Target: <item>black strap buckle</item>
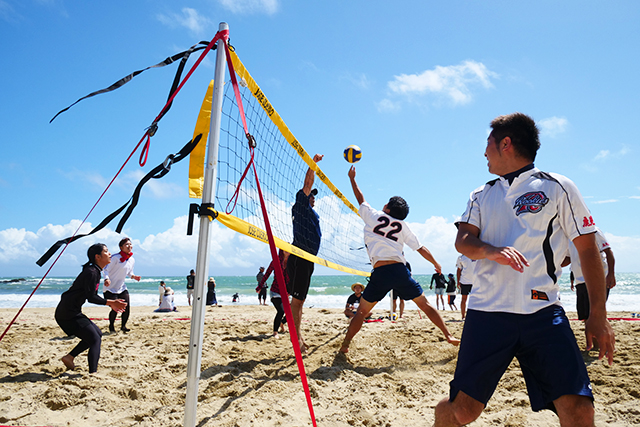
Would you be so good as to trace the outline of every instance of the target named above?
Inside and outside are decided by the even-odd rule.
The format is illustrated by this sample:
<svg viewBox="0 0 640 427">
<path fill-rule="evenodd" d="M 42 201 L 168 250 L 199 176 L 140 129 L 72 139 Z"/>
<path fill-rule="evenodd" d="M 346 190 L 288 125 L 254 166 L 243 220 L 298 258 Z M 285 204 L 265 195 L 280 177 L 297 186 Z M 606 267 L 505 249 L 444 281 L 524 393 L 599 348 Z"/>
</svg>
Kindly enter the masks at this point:
<svg viewBox="0 0 640 427">
<path fill-rule="evenodd" d="M 187 230 L 187 235 L 193 235 L 193 226 L 194 216 L 197 214 L 199 217 L 204 216 L 210 216 L 215 220 L 219 214 L 214 209 L 214 203 L 204 203 L 200 205 L 198 204 L 190 204 L 189 215 Z"/>
</svg>

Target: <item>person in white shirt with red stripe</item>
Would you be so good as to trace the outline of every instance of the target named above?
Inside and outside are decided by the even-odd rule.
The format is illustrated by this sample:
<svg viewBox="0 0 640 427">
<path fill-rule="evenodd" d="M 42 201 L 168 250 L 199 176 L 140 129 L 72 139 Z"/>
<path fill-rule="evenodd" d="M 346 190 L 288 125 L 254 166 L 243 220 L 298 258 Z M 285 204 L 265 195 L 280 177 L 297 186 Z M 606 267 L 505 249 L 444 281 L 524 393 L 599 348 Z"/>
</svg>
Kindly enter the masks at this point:
<svg viewBox="0 0 640 427">
<path fill-rule="evenodd" d="M 412 277 L 403 254 L 403 249 L 405 244 L 435 266 L 436 271 L 441 272 L 441 267 L 426 247 L 420 244 L 419 240 L 404 221 L 410 209 L 403 198 L 396 196 L 391 198 L 381 211 L 374 210 L 366 201 L 355 180 L 356 172 L 353 165 L 348 173 L 355 196 L 359 204 L 359 214 L 365 224 L 364 231 L 364 240 L 373 270 L 368 284 L 362 294 L 356 315 L 352 319 L 339 352 L 347 353 L 352 339 L 359 332 L 365 319 L 373 308 L 391 290 L 403 300 L 413 300 L 416 304 L 442 332 L 449 343 L 457 345 L 461 342 L 451 334 L 439 313 L 429 304 L 420 285 Z"/>
<path fill-rule="evenodd" d="M 574 335 L 559 300 L 558 276 L 570 241 L 575 244 L 582 265 L 591 302 L 590 316 L 586 324 L 587 350 L 592 347 L 592 339 L 596 337 L 600 347 L 599 358 L 606 357 L 612 365 L 615 342 L 614 333 L 606 317 L 604 274 L 598 248 L 595 242 L 595 224 L 575 184 L 563 175 L 542 172 L 533 165 L 539 145 L 539 132 L 532 118 L 520 113 L 494 118 L 485 153 L 490 173 L 500 176 L 472 192 L 465 211 L 457 225 L 456 250 L 476 261 L 473 288 L 471 293 L 454 378 L 451 382 L 449 396 L 440 402 L 435 409 L 435 426 L 463 426 L 479 417 L 513 358 L 517 357 L 526 383 L 532 410 L 550 409 L 556 412 L 563 426 L 594 426 L 593 394 L 585 365 Z"/>
</svg>

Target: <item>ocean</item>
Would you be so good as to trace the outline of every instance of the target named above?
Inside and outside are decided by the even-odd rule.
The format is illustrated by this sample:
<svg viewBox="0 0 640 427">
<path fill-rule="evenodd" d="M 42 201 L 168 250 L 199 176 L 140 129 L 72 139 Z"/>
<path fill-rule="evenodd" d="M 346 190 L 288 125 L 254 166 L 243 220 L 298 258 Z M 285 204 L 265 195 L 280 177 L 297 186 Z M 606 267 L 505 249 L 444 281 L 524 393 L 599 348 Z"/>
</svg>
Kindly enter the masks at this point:
<svg viewBox="0 0 640 427">
<path fill-rule="evenodd" d="M 366 278 L 358 276 L 340 275 L 312 276 L 312 282 L 305 307 L 328 308 L 344 308 L 348 296 L 352 293 L 350 287 L 355 282 L 366 283 Z M 158 284 L 162 280 L 175 291 L 175 303 L 179 306 L 187 306 L 186 281 L 185 276 L 145 277 L 139 282 L 127 279 L 127 286 L 129 290 L 132 306 L 158 306 Z M 216 281 L 216 294 L 219 304 L 253 305 L 259 303 L 255 288 L 257 284 L 255 276 L 217 276 Z M 607 305 L 608 311 L 627 311 L 640 314 L 640 273 L 621 273 L 616 275 L 617 285 L 611 292 Z M 0 308 L 20 308 L 42 278 L 36 277 L 0 277 Z M 75 277 L 47 277 L 42 283 L 29 302 L 27 307 L 55 307 L 59 301 L 61 293 L 69 288 Z M 575 293 L 570 290 L 569 274 L 563 274 L 559 280 L 563 305 L 567 311 L 575 311 Z M 435 306 L 435 294 L 429 289 L 430 275 L 413 275 L 421 284 L 431 304 Z M 388 309 L 390 302 L 388 296 L 379 303 L 376 309 Z M 405 310 L 418 309 L 413 302 L 408 301 Z M 233 304 L 232 297 L 234 293 L 239 293 L 239 302 Z M 460 296 L 455 301 L 459 309 Z"/>
</svg>

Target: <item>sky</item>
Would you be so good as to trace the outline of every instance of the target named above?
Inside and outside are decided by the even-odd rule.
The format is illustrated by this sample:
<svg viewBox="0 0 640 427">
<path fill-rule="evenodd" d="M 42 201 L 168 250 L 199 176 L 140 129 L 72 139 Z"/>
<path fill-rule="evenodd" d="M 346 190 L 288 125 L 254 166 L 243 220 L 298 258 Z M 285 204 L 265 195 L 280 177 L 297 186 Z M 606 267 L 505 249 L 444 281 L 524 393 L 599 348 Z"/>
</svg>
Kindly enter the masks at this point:
<svg viewBox="0 0 640 427">
<path fill-rule="evenodd" d="M 368 0 L 307 2 L 287 0 L 200 0 L 192 1 L 78 2 L 59 0 L 0 0 L 0 37 L 3 54 L 0 69 L 0 277 L 42 276 L 52 263 L 39 267 L 34 263 L 56 240 L 73 235 L 165 103 L 176 65 L 146 71 L 119 90 L 83 101 L 49 123 L 57 112 L 88 93 L 103 88 L 130 73 L 156 63 L 203 40 L 212 40 L 221 21 L 229 24 L 230 41 L 244 64 L 307 152 L 325 154 L 321 169 L 354 204 L 342 150 L 351 143 L 362 147 L 363 159 L 357 164 L 358 182 L 369 204 L 380 209 L 391 195 L 402 195 L 412 208 L 406 221 L 447 272 L 453 271 L 457 254 L 453 246 L 456 218 L 463 213 L 470 191 L 495 177 L 488 173 L 484 152 L 492 118 L 517 111 L 533 116 L 541 131 L 541 148 L 535 161 L 538 168 L 568 176 L 577 184 L 595 220 L 611 244 L 618 272 L 640 272 L 636 257 L 640 233 L 634 225 L 640 208 L 639 137 L 635 129 L 639 104 L 640 3 L 633 1 L 448 1 L 387 1 Z M 149 183 L 123 233 L 133 239 L 137 274 L 145 276 L 184 275 L 196 264 L 197 234 L 185 235 L 188 209 L 187 162 L 176 164 L 165 178 Z M 136 152 L 80 230 L 88 231 L 128 199 L 140 178 L 190 139 L 207 85 L 213 75 L 214 55 L 209 55 L 187 83 L 152 139 L 148 162 L 140 168 Z M 267 245 L 234 233 L 215 221 L 212 226 L 209 275 L 252 275 L 270 260 Z M 100 240 L 116 253 L 119 239 L 114 222 L 101 232 L 71 244 L 50 271 L 49 276 L 75 276 L 80 270 L 88 245 Z M 431 274 L 433 267 L 410 250 L 407 257 L 416 273 Z M 319 268 L 316 274 L 334 274 L 333 270 Z"/>
</svg>

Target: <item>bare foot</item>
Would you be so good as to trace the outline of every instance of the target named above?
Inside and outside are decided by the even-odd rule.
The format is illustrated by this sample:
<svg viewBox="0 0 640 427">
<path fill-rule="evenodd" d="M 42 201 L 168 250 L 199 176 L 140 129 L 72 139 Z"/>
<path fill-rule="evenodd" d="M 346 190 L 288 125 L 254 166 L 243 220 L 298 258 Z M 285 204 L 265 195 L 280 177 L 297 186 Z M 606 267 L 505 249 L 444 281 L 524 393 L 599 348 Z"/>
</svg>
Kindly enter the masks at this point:
<svg viewBox="0 0 640 427">
<path fill-rule="evenodd" d="M 68 370 L 73 370 L 75 369 L 74 358 L 72 355 L 68 354 L 61 358 L 61 360 Z"/>
<path fill-rule="evenodd" d="M 277 339 L 279 339 L 279 335 L 278 332 L 273 332 L 273 337 Z"/>
<path fill-rule="evenodd" d="M 348 353 L 349 349 L 348 346 L 344 346 L 343 344 L 339 350 L 340 353 Z"/>
<path fill-rule="evenodd" d="M 303 342 L 301 343 L 300 344 L 300 352 L 303 354 L 307 354 L 308 350 L 309 347 Z"/>
</svg>

